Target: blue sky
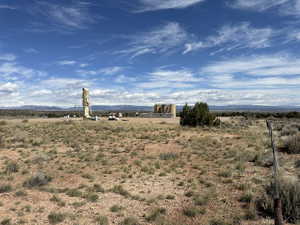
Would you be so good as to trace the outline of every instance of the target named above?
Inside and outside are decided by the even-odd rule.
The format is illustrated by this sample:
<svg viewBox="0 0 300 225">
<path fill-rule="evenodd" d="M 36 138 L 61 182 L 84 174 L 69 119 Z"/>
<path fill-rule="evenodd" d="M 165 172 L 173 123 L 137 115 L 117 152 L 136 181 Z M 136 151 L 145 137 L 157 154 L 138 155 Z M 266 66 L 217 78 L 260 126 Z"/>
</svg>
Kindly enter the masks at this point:
<svg viewBox="0 0 300 225">
<path fill-rule="evenodd" d="M 81 87 L 90 88 L 92 104 L 114 105 L 118 104 L 151 105 L 155 103 L 173 103 L 180 104 L 204 101 L 212 105 L 254 104 L 259 105 L 289 105 L 300 106 L 300 0 L 131 0 L 47 0 L 0 0 L 0 106 L 39 105 L 68 106 L 81 105 Z"/>
</svg>

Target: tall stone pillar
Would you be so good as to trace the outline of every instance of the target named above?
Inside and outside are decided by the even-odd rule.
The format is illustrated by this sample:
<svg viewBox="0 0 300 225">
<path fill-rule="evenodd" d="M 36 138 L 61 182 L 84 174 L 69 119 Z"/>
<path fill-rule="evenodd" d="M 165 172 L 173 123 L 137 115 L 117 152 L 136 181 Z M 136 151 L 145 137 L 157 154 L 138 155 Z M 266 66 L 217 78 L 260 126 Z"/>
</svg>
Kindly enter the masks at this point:
<svg viewBox="0 0 300 225">
<path fill-rule="evenodd" d="M 175 104 L 171 104 L 171 113 L 174 119 L 175 117 L 176 119 L 176 105 Z"/>
<path fill-rule="evenodd" d="M 82 91 L 82 96 L 83 112 L 83 118 L 86 119 L 90 118 L 91 117 L 90 114 L 90 106 L 89 97 L 89 93 L 88 89 L 84 88 L 82 89 L 83 93 Z"/>
</svg>

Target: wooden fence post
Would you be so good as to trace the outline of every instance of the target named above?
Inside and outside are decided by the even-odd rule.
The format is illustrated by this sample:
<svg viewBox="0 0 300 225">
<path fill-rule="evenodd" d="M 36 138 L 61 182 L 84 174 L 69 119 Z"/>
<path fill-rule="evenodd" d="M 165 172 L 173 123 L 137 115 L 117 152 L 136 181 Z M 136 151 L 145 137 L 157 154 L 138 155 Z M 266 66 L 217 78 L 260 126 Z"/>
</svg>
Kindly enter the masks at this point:
<svg viewBox="0 0 300 225">
<path fill-rule="evenodd" d="M 282 209 L 282 205 L 280 197 L 280 190 L 279 171 L 279 166 L 277 154 L 273 138 L 273 136 L 272 121 L 268 120 L 266 121 L 269 132 L 269 133 L 271 140 L 271 145 L 273 152 L 273 168 L 274 188 L 274 197 L 273 195 L 274 203 L 274 213 L 275 225 L 284 225 L 283 220 Z"/>
</svg>

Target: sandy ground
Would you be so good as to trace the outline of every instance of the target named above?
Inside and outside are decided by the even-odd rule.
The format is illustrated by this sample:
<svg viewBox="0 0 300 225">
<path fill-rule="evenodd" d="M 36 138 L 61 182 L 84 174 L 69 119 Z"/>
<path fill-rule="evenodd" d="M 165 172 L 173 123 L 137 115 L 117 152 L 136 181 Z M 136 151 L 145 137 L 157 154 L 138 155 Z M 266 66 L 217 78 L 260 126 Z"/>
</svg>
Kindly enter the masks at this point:
<svg viewBox="0 0 300 225">
<path fill-rule="evenodd" d="M 229 118 L 221 118 L 235 126 L 226 128 L 183 128 L 179 126 L 179 118 L 173 119 L 123 118 L 124 121 L 84 121 L 80 119 L 29 119 L 25 122 L 21 119 L 9 119 L 6 124 L 0 126 L 0 142 L 0 159 L 1 177 L 0 186 L 9 185 L 11 190 L 0 192 L 0 221 L 6 218 L 10 219 L 12 224 L 50 224 L 49 215 L 54 212 L 62 214 L 64 218 L 58 224 L 103 224 L 98 221 L 100 216 L 107 218 L 110 224 L 128 225 L 122 222 L 125 218 L 134 217 L 140 224 L 175 225 L 211 225 L 214 220 L 224 224 L 233 224 L 237 220 L 246 225 L 272 224 L 272 221 L 256 215 L 254 219 L 245 219 L 250 205 L 238 200 L 250 190 L 259 193 L 266 178 L 270 173 L 270 169 L 257 166 L 243 157 L 249 154 L 258 154 L 265 150 L 264 140 L 265 132 L 262 122 L 254 123 L 250 126 L 240 126 L 239 123 Z M 53 178 L 48 184 L 38 187 L 27 188 L 23 184 L 37 172 L 42 172 Z M 7 172 L 8 165 L 13 162 L 18 165 L 18 172 Z M 98 183 L 105 191 L 98 192 L 91 187 Z M 75 197 L 67 193 L 74 189 L 80 192 Z M 164 208 L 165 212 L 151 215 L 160 208 Z M 115 205 L 122 209 L 115 212 L 110 208 Z M 88 198 L 92 195 L 97 196 L 95 201 Z M 247 189 L 240 189 L 239 185 L 246 185 Z M 26 195 L 17 195 L 21 191 Z M 120 185 L 124 191 L 119 191 Z"/>
</svg>

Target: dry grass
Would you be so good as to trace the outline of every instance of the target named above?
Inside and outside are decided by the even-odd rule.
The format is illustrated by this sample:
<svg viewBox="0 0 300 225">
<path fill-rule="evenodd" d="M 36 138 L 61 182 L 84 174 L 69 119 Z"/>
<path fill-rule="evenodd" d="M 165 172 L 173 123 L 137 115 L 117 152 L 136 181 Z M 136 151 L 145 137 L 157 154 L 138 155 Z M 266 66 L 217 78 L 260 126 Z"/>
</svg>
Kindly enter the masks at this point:
<svg viewBox="0 0 300 225">
<path fill-rule="evenodd" d="M 78 120 L 68 122 L 57 120 L 34 121 L 8 120 L 0 123 L 0 216 L 11 224 L 125 224 L 193 225 L 198 224 L 273 224 L 269 220 L 254 214 L 252 205 L 253 199 L 262 189 L 262 183 L 271 172 L 269 168 L 263 167 L 258 163 L 259 157 L 268 148 L 266 131 L 263 121 L 256 121 L 246 124 L 238 121 L 229 122 L 221 128 L 183 128 L 178 125 L 178 121 L 167 119 L 135 119 L 127 122 L 89 121 L 85 122 Z"/>
</svg>

